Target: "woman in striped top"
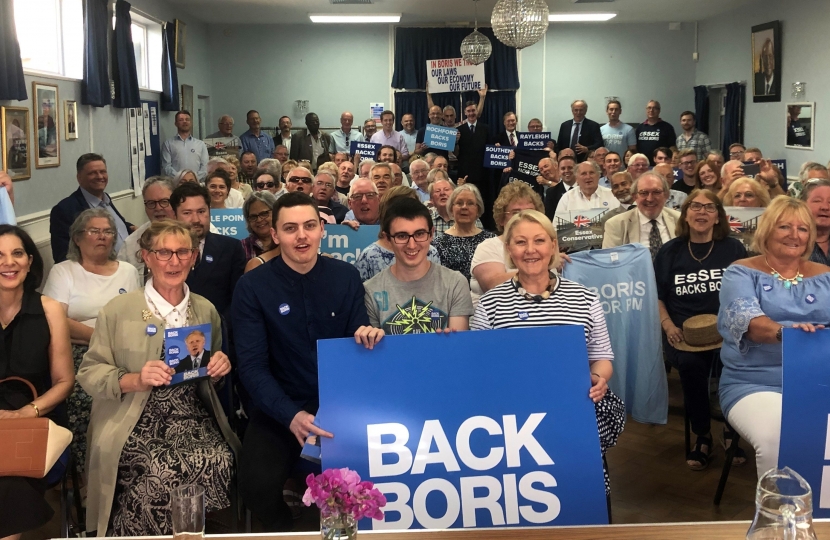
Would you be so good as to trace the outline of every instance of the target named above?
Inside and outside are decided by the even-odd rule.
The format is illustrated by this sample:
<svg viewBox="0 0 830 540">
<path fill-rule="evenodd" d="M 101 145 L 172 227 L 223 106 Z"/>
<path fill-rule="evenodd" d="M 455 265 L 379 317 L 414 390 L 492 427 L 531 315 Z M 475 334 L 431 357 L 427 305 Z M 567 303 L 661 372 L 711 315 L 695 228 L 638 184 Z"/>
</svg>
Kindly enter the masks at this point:
<svg viewBox="0 0 830 540">
<path fill-rule="evenodd" d="M 578 283 L 559 277 L 553 270 L 560 263 L 556 233 L 550 221 L 543 213 L 535 210 L 525 210 L 512 217 L 505 227 L 504 238 L 506 257 L 509 268 L 517 268 L 516 276 L 490 290 L 481 297 L 471 324 L 471 330 L 499 329 L 567 325 L 583 325 L 591 376 L 591 386 L 588 394 L 595 404 L 602 454 L 614 445 L 624 426 L 625 411 L 623 402 L 608 389 L 607 381 L 613 376 L 613 354 L 603 311 L 597 295 Z M 608 477 L 606 470 L 606 493 L 610 492 Z"/>
</svg>

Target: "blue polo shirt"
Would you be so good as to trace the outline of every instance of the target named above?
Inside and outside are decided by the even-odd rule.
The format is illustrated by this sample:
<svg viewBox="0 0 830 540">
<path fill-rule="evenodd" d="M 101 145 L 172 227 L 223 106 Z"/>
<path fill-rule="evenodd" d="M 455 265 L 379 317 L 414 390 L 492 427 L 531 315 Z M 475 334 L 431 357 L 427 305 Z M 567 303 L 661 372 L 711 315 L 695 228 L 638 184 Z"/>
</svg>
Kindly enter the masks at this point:
<svg viewBox="0 0 830 540">
<path fill-rule="evenodd" d="M 258 137 L 254 135 L 250 129 L 239 137 L 242 147 L 242 152 L 252 151 L 256 156 L 258 163 L 264 159 L 271 158 L 275 148 L 273 138 L 261 131 Z"/>
<path fill-rule="evenodd" d="M 352 337 L 359 326 L 370 325 L 364 301 L 365 292 L 357 269 L 350 264 L 331 258 L 320 256 L 312 270 L 305 274 L 295 272 L 278 256 L 242 276 L 238 282 L 233 298 L 232 317 L 239 375 L 255 406 L 287 427 L 305 404 L 319 399 L 317 365 L 317 340 Z"/>
</svg>

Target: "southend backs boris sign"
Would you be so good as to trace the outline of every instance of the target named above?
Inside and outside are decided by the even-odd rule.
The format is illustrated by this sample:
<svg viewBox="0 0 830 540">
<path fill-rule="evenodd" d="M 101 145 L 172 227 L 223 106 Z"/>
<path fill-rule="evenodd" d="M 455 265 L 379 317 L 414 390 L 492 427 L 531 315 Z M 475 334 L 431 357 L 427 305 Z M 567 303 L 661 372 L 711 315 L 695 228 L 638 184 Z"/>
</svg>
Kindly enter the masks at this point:
<svg viewBox="0 0 830 540">
<path fill-rule="evenodd" d="M 384 520 L 366 520 L 360 526 L 373 529 L 435 529 L 510 526 L 540 526 L 608 523 L 601 457 L 594 405 L 588 397 L 590 378 L 583 329 L 576 326 L 385 337 L 373 350 L 367 350 L 348 339 L 318 341 L 320 405 L 317 420 L 322 428 L 334 432 L 335 438 L 322 440 L 322 468 L 349 467 L 371 482 L 388 497 Z"/>
</svg>

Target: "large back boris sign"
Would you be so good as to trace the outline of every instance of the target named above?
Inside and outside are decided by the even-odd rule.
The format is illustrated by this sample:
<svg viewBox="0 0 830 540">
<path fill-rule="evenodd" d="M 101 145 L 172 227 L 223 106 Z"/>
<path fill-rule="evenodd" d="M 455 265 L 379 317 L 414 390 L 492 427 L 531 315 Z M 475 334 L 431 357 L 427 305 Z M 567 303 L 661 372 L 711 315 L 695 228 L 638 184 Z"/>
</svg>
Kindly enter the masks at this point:
<svg viewBox="0 0 830 540">
<path fill-rule="evenodd" d="M 351 339 L 318 341 L 320 407 L 317 419 L 322 428 L 334 432 L 335 438 L 322 440 L 322 468 L 349 467 L 375 484 L 388 498 L 384 519 L 360 524 L 371 529 L 432 529 L 513 526 L 596 524 L 608 523 L 600 449 L 594 405 L 588 397 L 590 380 L 583 328 L 574 326 L 386 337 L 372 350 L 366 350 Z"/>
</svg>

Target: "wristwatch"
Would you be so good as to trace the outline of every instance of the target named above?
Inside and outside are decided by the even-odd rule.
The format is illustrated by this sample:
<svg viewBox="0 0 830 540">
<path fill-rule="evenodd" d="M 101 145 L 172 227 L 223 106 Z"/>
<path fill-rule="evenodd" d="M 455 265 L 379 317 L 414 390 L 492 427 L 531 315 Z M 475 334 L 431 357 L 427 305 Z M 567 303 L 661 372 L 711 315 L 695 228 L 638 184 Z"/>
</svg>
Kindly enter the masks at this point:
<svg viewBox="0 0 830 540">
<path fill-rule="evenodd" d="M 775 336 L 778 342 L 782 342 L 783 332 L 783 326 L 780 326 L 778 330 L 777 331 Z"/>
</svg>

